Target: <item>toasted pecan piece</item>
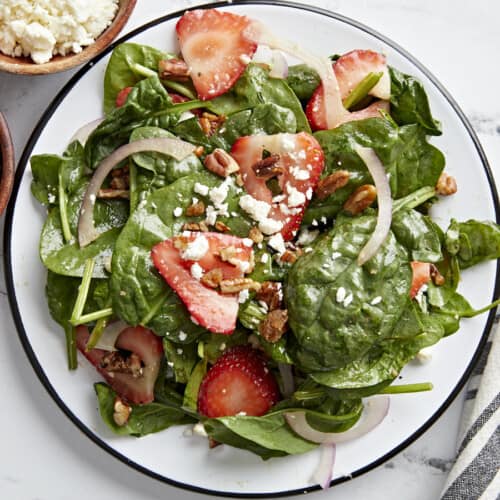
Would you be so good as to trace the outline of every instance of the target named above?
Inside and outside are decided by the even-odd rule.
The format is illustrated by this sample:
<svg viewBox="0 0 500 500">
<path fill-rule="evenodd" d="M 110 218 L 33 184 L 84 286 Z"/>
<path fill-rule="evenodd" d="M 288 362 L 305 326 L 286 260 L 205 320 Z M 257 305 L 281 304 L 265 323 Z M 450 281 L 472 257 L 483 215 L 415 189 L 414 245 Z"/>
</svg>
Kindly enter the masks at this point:
<svg viewBox="0 0 500 500">
<path fill-rule="evenodd" d="M 320 199 L 325 199 L 339 189 L 345 186 L 348 182 L 350 177 L 350 173 L 345 170 L 340 170 L 335 172 L 320 180 L 316 188 L 315 192 L 316 196 Z"/>
<path fill-rule="evenodd" d="M 261 289 L 257 292 L 256 297 L 257 300 L 263 302 L 267 305 L 269 312 L 280 308 L 282 303 L 283 297 L 282 290 L 282 286 L 280 282 L 265 281 L 261 285 Z"/>
<path fill-rule="evenodd" d="M 217 175 L 225 178 L 231 174 L 238 172 L 240 168 L 239 165 L 233 157 L 227 152 L 220 148 L 216 148 L 214 151 L 205 157 L 204 164 L 206 168 Z"/>
<path fill-rule="evenodd" d="M 288 329 L 288 311 L 285 309 L 276 309 L 269 312 L 259 326 L 259 332 L 261 336 L 269 342 L 274 343 L 278 341 Z"/>
<path fill-rule="evenodd" d="M 346 201 L 343 206 L 344 210 L 354 215 L 360 214 L 362 212 L 371 205 L 372 205 L 376 198 L 377 194 L 375 186 L 369 184 L 365 184 L 357 188 L 349 197 Z"/>
</svg>

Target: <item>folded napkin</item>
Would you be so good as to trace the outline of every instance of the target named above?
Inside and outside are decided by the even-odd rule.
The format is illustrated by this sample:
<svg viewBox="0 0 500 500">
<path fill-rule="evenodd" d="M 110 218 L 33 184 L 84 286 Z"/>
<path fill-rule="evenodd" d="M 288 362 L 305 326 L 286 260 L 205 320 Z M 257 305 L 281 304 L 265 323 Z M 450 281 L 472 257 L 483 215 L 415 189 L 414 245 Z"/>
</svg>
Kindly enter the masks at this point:
<svg viewBox="0 0 500 500">
<path fill-rule="evenodd" d="M 500 386 L 499 382 L 500 372 L 500 314 L 496 319 L 495 324 L 481 357 L 472 375 L 468 388 L 462 421 L 456 460 L 451 470 L 441 496 L 441 500 L 500 500 Z"/>
</svg>

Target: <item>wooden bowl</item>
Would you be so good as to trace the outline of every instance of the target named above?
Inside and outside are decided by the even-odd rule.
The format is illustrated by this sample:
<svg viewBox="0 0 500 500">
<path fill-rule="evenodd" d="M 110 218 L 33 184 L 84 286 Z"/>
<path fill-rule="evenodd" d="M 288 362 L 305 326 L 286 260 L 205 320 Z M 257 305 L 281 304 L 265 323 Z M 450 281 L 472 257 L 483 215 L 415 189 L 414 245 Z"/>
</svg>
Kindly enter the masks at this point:
<svg viewBox="0 0 500 500">
<path fill-rule="evenodd" d="M 14 153 L 13 146 L 7 123 L 1 112 L 0 114 L 0 214 L 1 216 L 6 207 L 9 200 L 12 189 L 14 177 L 15 167 Z"/>
<path fill-rule="evenodd" d="M 107 47 L 116 37 L 125 25 L 131 14 L 135 6 L 137 0 L 119 0 L 119 7 L 117 13 L 109 27 L 98 37 L 94 43 L 86 47 L 78 54 L 69 54 L 65 56 L 55 55 L 49 62 L 42 64 L 36 64 L 28 57 L 13 57 L 5 55 L 0 52 L 0 71 L 18 74 L 35 75 L 41 75 L 55 73 L 67 70 L 83 63 L 95 56 Z"/>
</svg>

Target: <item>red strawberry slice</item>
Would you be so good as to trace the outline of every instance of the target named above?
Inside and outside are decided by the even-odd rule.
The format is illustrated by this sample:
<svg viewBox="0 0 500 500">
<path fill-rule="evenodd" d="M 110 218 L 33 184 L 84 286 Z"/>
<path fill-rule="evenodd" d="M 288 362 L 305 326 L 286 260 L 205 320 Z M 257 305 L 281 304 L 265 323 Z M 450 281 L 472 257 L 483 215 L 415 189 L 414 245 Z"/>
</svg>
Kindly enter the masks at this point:
<svg viewBox="0 0 500 500">
<path fill-rule="evenodd" d="M 216 290 L 206 287 L 191 274 L 191 266 L 196 262 L 205 272 L 218 268 L 222 270 L 223 279 L 231 279 L 243 277 L 244 273 L 243 269 L 250 264 L 252 257 L 252 248 L 246 244 L 247 240 L 229 235 L 208 232 L 203 234 L 195 233 L 181 236 L 187 243 L 192 242 L 197 238 L 205 238 L 208 243 L 208 250 L 204 256 L 196 261 L 182 258 L 181 252 L 175 246 L 175 239 L 169 239 L 159 243 L 153 247 L 151 254 L 154 265 L 169 285 L 179 296 L 196 322 L 213 333 L 230 334 L 234 332 L 238 311 L 238 296 L 234 294 L 221 294 Z M 222 261 L 219 256 L 220 249 L 232 247 L 237 251 L 237 259 L 246 265 L 235 265 Z"/>
<path fill-rule="evenodd" d="M 89 335 L 88 327 L 80 326 L 76 330 L 76 340 L 78 349 L 93 365 L 120 397 L 134 404 L 141 404 L 150 403 L 154 398 L 154 385 L 159 372 L 160 364 L 164 354 L 161 339 L 151 331 L 141 326 L 125 328 L 120 334 L 115 345 L 118 349 L 122 349 L 134 353 L 140 358 L 143 365 L 142 374 L 138 377 L 131 374 L 107 371 L 101 365 L 104 356 L 110 352 L 100 349 L 93 349 L 89 351 L 85 350 Z"/>
<path fill-rule="evenodd" d="M 267 366 L 267 362 L 260 352 L 247 345 L 234 347 L 228 350 L 219 358 L 206 375 L 201 384 L 198 395 L 198 411 L 205 416 L 213 418 L 225 416 L 232 416 L 242 413 L 248 416 L 260 416 L 266 413 L 280 398 L 277 382 Z"/>
<path fill-rule="evenodd" d="M 257 44 L 244 36 L 244 30 L 250 25 L 250 19 L 244 16 L 212 9 L 199 9 L 186 12 L 177 22 L 176 29 L 182 55 L 189 68 L 191 77 L 200 99 L 205 100 L 213 98 L 226 92 L 231 88 L 242 73 L 256 50 Z"/>
<path fill-rule="evenodd" d="M 245 136 L 238 139 L 233 145 L 231 153 L 240 166 L 240 170 L 246 191 L 255 199 L 270 204 L 271 208 L 267 217 L 282 223 L 281 233 L 285 241 L 294 237 L 300 225 L 305 210 L 317 185 L 324 166 L 324 155 L 320 145 L 315 138 L 304 132 L 296 134 L 286 134 Z M 282 169 L 282 173 L 277 178 L 283 195 L 277 197 L 278 201 L 273 201 L 273 195 L 266 183 L 266 178 L 258 177 L 253 167 L 258 161 L 262 160 L 264 151 L 280 156 L 275 166 Z"/>
<path fill-rule="evenodd" d="M 412 277 L 412 281 L 410 291 L 410 298 L 413 299 L 421 288 L 431 280 L 430 271 L 430 264 L 425 262 L 413 261 L 411 264 L 413 274 Z"/>
<path fill-rule="evenodd" d="M 124 105 L 126 103 L 128 96 L 134 87 L 130 86 L 126 87 L 119 91 L 116 97 L 115 103 L 116 107 L 120 107 Z"/>
<path fill-rule="evenodd" d="M 359 111 L 348 113 L 338 122 L 337 126 L 343 123 L 374 117 L 380 117 L 380 110 L 389 111 L 389 103 L 385 101 L 390 99 L 390 77 L 387 66 L 385 56 L 376 52 L 368 50 L 354 50 L 340 57 L 333 65 L 334 72 L 338 82 L 341 98 L 345 99 L 360 82 L 371 72 L 375 73 L 382 72 L 383 75 L 376 85 L 370 90 L 369 94 L 385 100 L 376 102 L 364 109 Z M 319 85 L 306 106 L 306 115 L 313 130 L 324 130 L 328 128 L 327 124 L 325 108 L 323 86 Z"/>
</svg>

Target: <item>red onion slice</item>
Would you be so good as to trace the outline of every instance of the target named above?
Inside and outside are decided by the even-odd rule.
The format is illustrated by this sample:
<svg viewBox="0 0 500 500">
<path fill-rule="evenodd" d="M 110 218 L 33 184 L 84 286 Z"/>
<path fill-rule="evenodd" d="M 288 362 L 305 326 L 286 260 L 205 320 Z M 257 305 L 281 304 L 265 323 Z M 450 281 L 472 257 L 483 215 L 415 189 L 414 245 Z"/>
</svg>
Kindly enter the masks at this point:
<svg viewBox="0 0 500 500">
<path fill-rule="evenodd" d="M 320 448 L 321 449 L 320 462 L 316 470 L 313 475 L 313 481 L 321 486 L 322 489 L 327 489 L 330 485 L 331 480 L 333 475 L 333 470 L 335 462 L 336 452 L 336 446 L 334 443 L 322 444 Z"/>
<path fill-rule="evenodd" d="M 85 193 L 80 211 L 78 226 L 78 239 L 80 247 L 84 247 L 93 241 L 98 238 L 99 234 L 94 225 L 93 215 L 96 198 L 99 190 L 102 184 L 109 173 L 116 165 L 131 155 L 142 152 L 158 152 L 171 156 L 177 160 L 181 160 L 190 154 L 195 150 L 195 146 L 179 139 L 167 138 L 152 138 L 146 139 L 138 140 L 120 147 L 109 156 L 101 162 L 92 177 Z"/>
<path fill-rule="evenodd" d="M 368 433 L 380 424 L 386 416 L 389 410 L 389 395 L 371 397 L 365 401 L 365 407 L 362 415 L 359 421 L 350 429 L 344 432 L 336 433 L 325 433 L 312 428 L 307 421 L 305 411 L 286 412 L 284 415 L 287 422 L 294 432 L 305 439 L 312 442 L 322 444 L 337 444 L 347 442 L 358 438 Z"/>
<path fill-rule="evenodd" d="M 90 134 L 101 124 L 104 119 L 103 117 L 92 121 L 84 125 L 79 129 L 75 133 L 70 140 L 69 143 L 71 143 L 78 139 L 81 145 L 85 144 Z"/>
<path fill-rule="evenodd" d="M 319 57 L 310 53 L 303 49 L 297 44 L 277 37 L 266 27 L 261 22 L 253 21 L 245 31 L 245 36 L 249 39 L 257 43 L 266 45 L 272 48 L 282 50 L 282 51 L 300 59 L 317 71 L 321 79 L 323 86 L 324 98 L 326 113 L 326 122 L 329 129 L 335 128 L 338 124 L 345 120 L 349 113 L 344 107 L 342 101 L 338 84 L 330 59 L 326 57 Z"/>
<path fill-rule="evenodd" d="M 370 238 L 359 254 L 357 260 L 358 265 L 362 265 L 374 256 L 386 239 L 389 232 L 392 220 L 392 203 L 391 192 L 388 178 L 384 167 L 380 160 L 373 149 L 357 145 L 353 148 L 366 165 L 374 181 L 377 193 L 378 211 L 377 220 L 375 229 Z"/>
<path fill-rule="evenodd" d="M 117 338 L 118 338 L 121 332 L 129 326 L 124 322 L 120 320 L 113 322 L 106 326 L 94 348 L 109 351 L 115 351 L 117 350 L 115 346 Z"/>
<path fill-rule="evenodd" d="M 293 394 L 295 390 L 295 384 L 292 371 L 292 366 L 289 364 L 278 362 L 278 368 L 282 379 L 283 385 L 283 397 L 288 398 Z"/>
</svg>

